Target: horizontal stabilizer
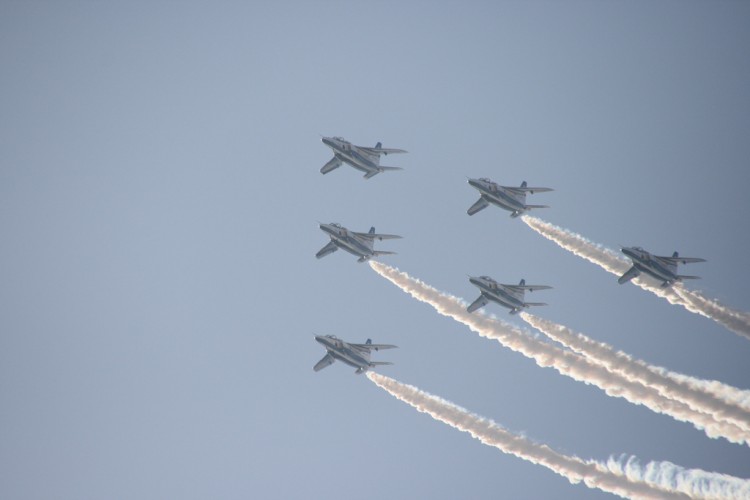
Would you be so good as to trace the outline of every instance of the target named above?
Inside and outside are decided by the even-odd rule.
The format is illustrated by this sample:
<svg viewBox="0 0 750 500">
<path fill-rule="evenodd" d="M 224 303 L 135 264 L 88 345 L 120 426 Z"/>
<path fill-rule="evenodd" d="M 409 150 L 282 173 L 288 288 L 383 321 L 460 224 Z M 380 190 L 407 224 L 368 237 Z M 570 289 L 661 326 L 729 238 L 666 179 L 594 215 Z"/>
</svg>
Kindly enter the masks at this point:
<svg viewBox="0 0 750 500">
<path fill-rule="evenodd" d="M 371 171 L 364 175 L 364 179 L 368 179 L 382 172 L 389 171 L 403 170 L 403 168 L 399 167 L 398 167 L 379 166 L 377 170 L 375 170 Z"/>
<path fill-rule="evenodd" d="M 702 278 L 698 276 L 684 275 L 678 275 L 677 278 L 681 280 L 692 279 L 700 279 Z"/>
<path fill-rule="evenodd" d="M 342 163 L 337 157 L 334 157 L 322 167 L 320 171 L 322 174 L 326 174 L 335 169 L 339 167 Z"/>
<path fill-rule="evenodd" d="M 514 189 L 530 193 L 531 194 L 538 192 L 546 192 L 553 191 L 553 189 L 544 187 L 529 187 L 523 186 L 525 187 L 516 188 L 512 188 Z"/>
<path fill-rule="evenodd" d="M 387 251 L 374 251 L 373 254 L 373 256 L 391 255 L 395 255 L 396 253 L 397 252 Z"/>
<path fill-rule="evenodd" d="M 338 248 L 333 241 L 331 241 L 326 245 L 316 254 L 316 258 L 318 258 L 319 259 L 336 251 Z"/>
<path fill-rule="evenodd" d="M 526 307 L 533 306 L 545 306 L 549 305 L 547 303 L 533 302 L 524 302 L 524 306 Z"/>
<path fill-rule="evenodd" d="M 395 363 L 389 362 L 382 362 L 372 361 L 368 364 L 370 364 L 370 366 L 379 366 L 388 365 L 392 365 Z"/>
<path fill-rule="evenodd" d="M 545 205 L 525 205 L 525 209 L 527 210 L 532 209 L 546 208 L 550 208 L 549 206 Z"/>
<path fill-rule="evenodd" d="M 481 197 L 480 197 L 478 201 L 473 204 L 467 211 L 467 214 L 471 216 L 480 211 L 484 209 L 488 206 L 488 202 L 485 198 Z"/>
</svg>

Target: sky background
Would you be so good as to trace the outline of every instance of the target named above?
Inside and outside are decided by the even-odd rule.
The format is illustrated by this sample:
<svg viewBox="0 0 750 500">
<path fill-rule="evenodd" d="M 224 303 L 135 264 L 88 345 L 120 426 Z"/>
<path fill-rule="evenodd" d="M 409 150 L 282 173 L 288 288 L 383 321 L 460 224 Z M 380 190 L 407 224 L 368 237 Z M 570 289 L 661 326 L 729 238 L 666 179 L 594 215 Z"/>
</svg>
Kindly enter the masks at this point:
<svg viewBox="0 0 750 500">
<path fill-rule="evenodd" d="M 704 279 L 687 284 L 739 310 L 750 311 L 748 159 L 750 155 L 750 4 L 746 2 L 336 2 L 4 2 L 0 4 L 0 497 L 17 499 L 474 498 L 606 498 L 610 495 L 570 483 L 546 469 L 503 454 L 404 405 L 340 362 L 316 374 L 311 368 L 324 354 L 313 334 L 400 345 L 373 358 L 396 362 L 379 372 L 429 391 L 564 453 L 597 460 L 624 453 L 749 478 L 750 451 L 546 369 L 420 304 L 343 251 L 317 261 L 314 254 L 328 241 L 316 221 L 405 236 L 376 246 L 399 253 L 382 261 L 470 302 L 478 295 L 466 274 L 555 286 L 534 299 L 551 304 L 532 312 L 670 370 L 750 388 L 750 341 L 644 291 L 561 249 L 494 206 L 470 218 L 465 211 L 478 197 L 465 178 L 487 176 L 502 184 L 530 183 L 556 189 L 529 199 L 552 207 L 533 214 L 608 246 L 639 245 L 657 254 L 679 253 L 709 260 L 683 269 Z M 340 135 L 359 145 L 405 148 L 410 154 L 385 157 L 383 164 L 405 168 L 367 180 L 347 165 L 323 177 L 318 171 L 332 156 L 318 135 Z M 526 325 L 494 304 L 485 309 L 521 327 Z"/>
</svg>

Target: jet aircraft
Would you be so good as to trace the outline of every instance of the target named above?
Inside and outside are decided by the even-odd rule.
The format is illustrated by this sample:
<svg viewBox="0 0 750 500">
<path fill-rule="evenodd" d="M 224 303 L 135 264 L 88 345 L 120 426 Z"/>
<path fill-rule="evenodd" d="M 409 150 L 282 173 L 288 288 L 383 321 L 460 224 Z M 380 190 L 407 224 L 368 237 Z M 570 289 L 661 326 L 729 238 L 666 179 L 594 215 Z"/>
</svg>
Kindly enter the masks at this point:
<svg viewBox="0 0 750 500">
<path fill-rule="evenodd" d="M 371 339 L 367 339 L 366 344 L 360 344 L 348 343 L 339 339 L 333 335 L 316 335 L 315 340 L 324 346 L 328 352 L 312 369 L 317 372 L 330 365 L 337 359 L 357 369 L 355 373 L 360 374 L 375 366 L 384 365 L 391 365 L 394 363 L 386 362 L 378 362 L 370 361 L 370 355 L 372 350 L 396 348 L 398 346 L 385 344 L 372 344 Z"/>
<path fill-rule="evenodd" d="M 335 156 L 323 166 L 320 171 L 322 174 L 326 174 L 340 166 L 343 162 L 365 173 L 364 178 L 368 179 L 384 171 L 397 170 L 403 170 L 399 167 L 389 167 L 380 165 L 380 155 L 384 155 L 402 153 L 408 153 L 403 149 L 383 148 L 379 141 L 374 147 L 357 146 L 340 137 L 323 137 L 322 142 L 333 150 Z"/>
<path fill-rule="evenodd" d="M 358 262 L 363 262 L 371 258 L 382 255 L 395 254 L 395 252 L 385 251 L 375 251 L 373 248 L 375 238 L 380 240 L 401 238 L 401 236 L 388 234 L 379 234 L 375 233 L 375 228 L 371 227 L 368 233 L 362 233 L 350 231 L 337 223 L 320 223 L 320 229 L 330 236 L 330 242 L 317 252 L 316 257 L 319 259 L 341 248 L 354 255 L 359 257 Z"/>
<path fill-rule="evenodd" d="M 526 181 L 523 181 L 520 187 L 502 186 L 486 178 L 468 179 L 468 183 L 481 193 L 481 197 L 467 211 L 468 215 L 473 215 L 486 207 L 491 203 L 501 208 L 511 212 L 510 216 L 514 218 L 519 216 L 528 210 L 534 208 L 550 208 L 545 205 L 526 205 L 526 194 L 529 193 L 553 191 L 552 189 L 543 187 L 528 187 Z"/>
<path fill-rule="evenodd" d="M 618 279 L 618 283 L 622 284 L 644 273 L 658 280 L 662 281 L 662 287 L 668 287 L 677 281 L 681 281 L 685 279 L 701 279 L 697 276 L 681 275 L 677 275 L 677 267 L 678 263 L 686 264 L 688 263 L 705 262 L 705 259 L 700 258 L 680 257 L 676 250 L 671 257 L 665 256 L 657 256 L 651 254 L 640 247 L 623 247 L 621 251 L 632 260 L 633 266 Z"/>
<path fill-rule="evenodd" d="M 548 305 L 544 303 L 524 302 L 525 291 L 531 291 L 547 289 L 553 288 L 545 285 L 526 285 L 523 278 L 518 285 L 504 284 L 497 283 L 495 280 L 487 276 L 480 277 L 469 277 L 470 282 L 481 290 L 481 294 L 466 310 L 471 313 L 487 304 L 490 300 L 510 309 L 510 314 L 516 314 L 526 307 L 533 306 L 541 306 Z"/>
</svg>

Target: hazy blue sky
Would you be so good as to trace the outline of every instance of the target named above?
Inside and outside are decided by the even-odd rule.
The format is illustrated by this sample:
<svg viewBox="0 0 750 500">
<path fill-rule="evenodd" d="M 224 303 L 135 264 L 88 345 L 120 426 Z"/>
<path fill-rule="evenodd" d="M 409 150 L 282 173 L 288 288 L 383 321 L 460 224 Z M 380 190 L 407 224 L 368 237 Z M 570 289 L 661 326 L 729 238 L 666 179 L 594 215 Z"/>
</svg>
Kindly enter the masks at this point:
<svg viewBox="0 0 750 500">
<path fill-rule="evenodd" d="M 367 338 L 401 347 L 375 356 L 397 363 L 380 372 L 427 390 L 568 454 L 599 459 L 622 453 L 750 478 L 750 451 L 542 368 L 421 304 L 342 251 L 318 261 L 314 253 L 327 242 L 316 221 L 404 235 L 382 245 L 399 254 L 382 260 L 468 301 L 477 295 L 466 274 L 554 285 L 538 314 L 671 370 L 750 388 L 750 341 L 645 292 L 560 249 L 496 208 L 466 216 L 477 196 L 465 176 L 554 187 L 532 200 L 553 207 L 534 214 L 615 249 L 620 243 L 708 259 L 686 270 L 704 278 L 689 284 L 739 310 L 750 310 L 749 235 L 750 195 L 750 4 L 746 2 L 55 2 L 5 2 L 0 6 L 0 497 L 17 499 L 472 498 L 609 498 L 498 451 L 411 409 L 340 363 L 315 374 L 311 368 L 325 353 L 312 337 L 325 332 L 359 343 Z M 386 157 L 384 163 L 406 169 L 367 180 L 347 166 L 324 176 L 318 170 L 332 157 L 318 134 L 343 136 L 358 144 L 405 148 L 410 154 Z M 494 305 L 487 310 L 523 326 Z"/>
</svg>

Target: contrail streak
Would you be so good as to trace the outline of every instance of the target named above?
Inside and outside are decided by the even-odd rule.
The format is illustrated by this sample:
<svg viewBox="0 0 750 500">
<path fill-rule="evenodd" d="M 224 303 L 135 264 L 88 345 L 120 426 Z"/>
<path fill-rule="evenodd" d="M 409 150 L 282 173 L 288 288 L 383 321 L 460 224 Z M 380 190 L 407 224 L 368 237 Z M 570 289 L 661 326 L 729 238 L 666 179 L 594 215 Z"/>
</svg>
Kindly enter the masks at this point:
<svg viewBox="0 0 750 500">
<path fill-rule="evenodd" d="M 534 360 L 540 366 L 553 368 L 559 372 L 576 380 L 597 386 L 611 396 L 622 397 L 632 403 L 644 405 L 653 411 L 671 416 L 677 420 L 691 423 L 712 438 L 722 437 L 734 443 L 750 443 L 750 434 L 732 423 L 715 419 L 712 415 L 694 410 L 684 403 L 666 398 L 653 389 L 614 373 L 580 355 L 534 338 L 529 333 L 509 324 L 480 313 L 468 313 L 464 302 L 453 296 L 443 293 L 408 275 L 382 263 L 370 261 L 371 267 L 378 273 L 415 298 L 432 306 L 439 313 L 462 323 L 483 337 L 497 340 L 501 344 Z"/>
<path fill-rule="evenodd" d="M 574 484 L 582 482 L 589 488 L 595 488 L 627 498 L 683 498 L 687 496 L 694 498 L 739 498 L 750 494 L 750 482 L 731 476 L 699 470 L 687 470 L 668 462 L 651 462 L 643 466 L 633 457 L 610 458 L 606 463 L 562 454 L 553 450 L 547 445 L 536 443 L 522 436 L 512 433 L 493 421 L 477 415 L 448 401 L 411 386 L 373 372 L 368 372 L 367 376 L 377 385 L 395 397 L 437 420 L 469 434 L 482 443 L 535 464 L 542 465 L 567 479 Z"/>
<path fill-rule="evenodd" d="M 715 419 L 731 422 L 750 434 L 750 409 L 742 407 L 735 398 L 744 391 L 726 385 L 719 393 L 715 391 L 716 385 L 710 385 L 699 379 L 694 379 L 693 383 L 688 383 L 685 376 L 675 377 L 673 373 L 663 368 L 651 366 L 620 351 L 616 351 L 609 345 L 593 340 L 562 325 L 522 312 L 520 315 L 522 319 L 552 339 L 558 342 L 604 367 L 611 372 L 621 375 L 632 382 L 638 382 L 656 390 L 664 397 L 684 402 L 694 410 L 713 415 Z"/>
<path fill-rule="evenodd" d="M 672 304 L 679 305 L 694 313 L 699 314 L 715 321 L 731 331 L 750 339 L 750 314 L 732 309 L 704 296 L 698 292 L 689 290 L 677 283 L 667 288 L 652 285 L 643 279 L 638 277 L 632 280 L 636 285 L 665 299 Z M 525 215 L 520 218 L 530 227 L 538 233 L 556 243 L 561 247 L 601 267 L 612 274 L 621 275 L 631 267 L 631 263 L 612 250 L 591 241 L 578 234 L 549 223 L 535 217 Z"/>
</svg>

